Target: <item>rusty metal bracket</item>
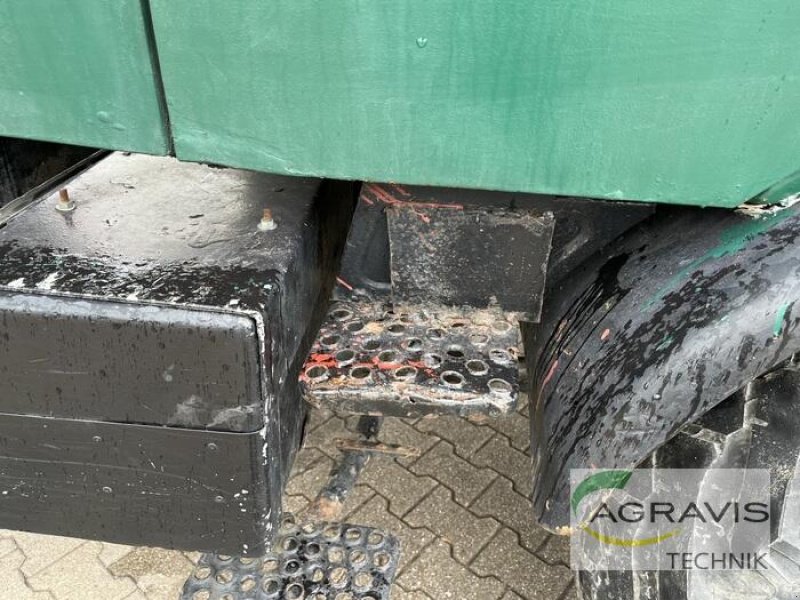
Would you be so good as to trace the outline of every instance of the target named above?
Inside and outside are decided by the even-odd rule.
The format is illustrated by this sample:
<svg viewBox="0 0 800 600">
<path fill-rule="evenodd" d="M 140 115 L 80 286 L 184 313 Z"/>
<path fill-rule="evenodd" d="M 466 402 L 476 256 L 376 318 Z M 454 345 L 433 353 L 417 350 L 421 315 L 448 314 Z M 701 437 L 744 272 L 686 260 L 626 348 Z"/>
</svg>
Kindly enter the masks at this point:
<svg viewBox="0 0 800 600">
<path fill-rule="evenodd" d="M 371 454 L 378 454 L 397 457 L 408 458 L 415 458 L 421 456 L 421 450 L 417 448 L 379 442 L 368 440 L 360 440 L 345 438 L 334 438 L 334 446 L 341 451 L 359 451 Z"/>
<path fill-rule="evenodd" d="M 303 520 L 314 521 L 336 521 L 341 514 L 346 499 L 355 486 L 360 474 L 371 458 L 372 453 L 357 448 L 355 449 L 342 449 L 342 457 L 334 466 L 329 481 L 302 515 Z M 353 440 L 354 444 L 363 443 L 377 443 L 376 439 L 383 422 L 383 418 L 365 415 L 360 418 L 357 427 L 358 433 L 363 437 L 359 440 Z"/>
</svg>

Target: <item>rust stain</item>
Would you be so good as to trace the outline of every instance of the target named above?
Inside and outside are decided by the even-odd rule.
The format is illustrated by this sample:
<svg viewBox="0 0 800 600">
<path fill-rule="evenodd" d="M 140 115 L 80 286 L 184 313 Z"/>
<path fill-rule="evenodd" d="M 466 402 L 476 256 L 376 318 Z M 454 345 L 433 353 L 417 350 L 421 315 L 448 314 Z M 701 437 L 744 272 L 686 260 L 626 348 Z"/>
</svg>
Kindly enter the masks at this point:
<svg viewBox="0 0 800 600">
<path fill-rule="evenodd" d="M 340 501 L 324 497 L 318 497 L 308 509 L 306 513 L 305 518 L 313 522 L 318 521 L 336 521 L 340 515 L 344 504 Z"/>
</svg>

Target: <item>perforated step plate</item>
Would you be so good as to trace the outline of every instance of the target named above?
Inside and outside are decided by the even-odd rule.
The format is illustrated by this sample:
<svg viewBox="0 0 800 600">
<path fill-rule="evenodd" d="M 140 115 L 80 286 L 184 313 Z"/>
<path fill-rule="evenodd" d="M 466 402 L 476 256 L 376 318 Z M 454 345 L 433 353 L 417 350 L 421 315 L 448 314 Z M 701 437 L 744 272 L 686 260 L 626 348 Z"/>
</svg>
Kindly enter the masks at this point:
<svg viewBox="0 0 800 600">
<path fill-rule="evenodd" d="M 381 303 L 347 302 L 333 304 L 300 377 L 306 398 L 313 406 L 330 408 L 345 413 L 413 417 L 429 414 L 484 414 L 498 416 L 514 411 L 518 395 L 518 371 L 517 358 L 520 341 L 519 325 L 500 310 L 455 309 L 413 305 L 399 307 Z"/>
<path fill-rule="evenodd" d="M 341 523 L 298 524 L 291 514 L 285 515 L 272 552 L 259 559 L 207 554 L 202 555 L 195 570 L 185 584 L 181 600 L 388 600 L 399 557 L 399 542 L 395 537 L 376 529 Z"/>
</svg>

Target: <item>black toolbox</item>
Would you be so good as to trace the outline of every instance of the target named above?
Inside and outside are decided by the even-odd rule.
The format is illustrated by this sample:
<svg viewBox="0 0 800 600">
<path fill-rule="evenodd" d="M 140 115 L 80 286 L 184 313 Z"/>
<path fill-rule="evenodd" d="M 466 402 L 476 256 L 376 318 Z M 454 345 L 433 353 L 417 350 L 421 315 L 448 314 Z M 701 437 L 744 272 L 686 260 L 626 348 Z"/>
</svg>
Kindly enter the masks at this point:
<svg viewBox="0 0 800 600">
<path fill-rule="evenodd" d="M 71 181 L 66 189 L 35 201 L 0 229 L 0 527 L 139 544 L 249 555 L 261 554 L 279 525 L 281 493 L 300 437 L 305 412 L 296 378 L 325 309 L 338 255 L 348 228 L 354 195 L 352 185 L 218 168 L 141 155 L 112 154 Z"/>
</svg>

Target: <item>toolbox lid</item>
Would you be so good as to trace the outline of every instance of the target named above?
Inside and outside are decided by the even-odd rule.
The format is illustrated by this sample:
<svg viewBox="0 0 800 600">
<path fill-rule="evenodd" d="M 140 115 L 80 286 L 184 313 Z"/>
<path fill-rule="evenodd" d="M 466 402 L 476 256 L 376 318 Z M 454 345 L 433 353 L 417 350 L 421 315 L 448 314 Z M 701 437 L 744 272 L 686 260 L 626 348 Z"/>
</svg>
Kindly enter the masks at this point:
<svg viewBox="0 0 800 600">
<path fill-rule="evenodd" d="M 319 181 L 183 163 L 171 158 L 115 153 L 80 175 L 68 185 L 68 198 L 56 194 L 36 201 L 0 229 L 0 376 L 4 383 L 0 398 L 0 412 L 7 413 L 252 432 L 264 426 L 265 411 L 299 342 L 304 324 L 280 321 L 281 291 L 294 260 L 317 240 L 309 240 L 309 215 Z M 268 208 L 275 228 L 259 226 Z M 272 357 L 276 346 L 290 358 Z"/>
</svg>

